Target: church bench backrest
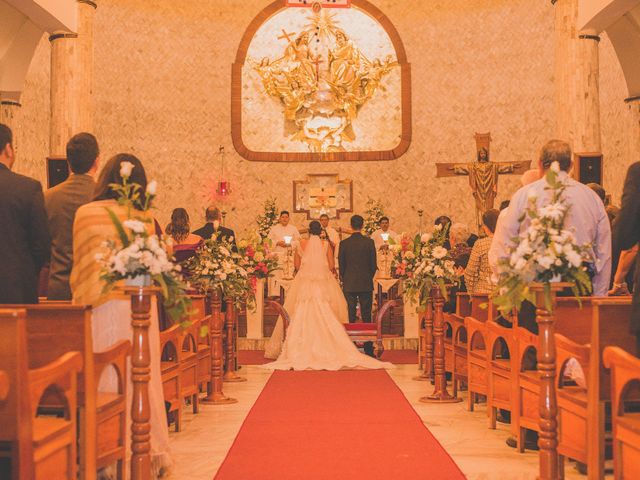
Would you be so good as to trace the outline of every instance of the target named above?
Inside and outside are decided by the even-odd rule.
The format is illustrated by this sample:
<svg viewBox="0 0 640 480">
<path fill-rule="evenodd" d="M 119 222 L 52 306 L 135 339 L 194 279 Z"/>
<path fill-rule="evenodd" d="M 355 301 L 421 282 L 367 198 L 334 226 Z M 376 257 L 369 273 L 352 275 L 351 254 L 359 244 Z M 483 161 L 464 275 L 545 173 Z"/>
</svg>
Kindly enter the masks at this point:
<svg viewBox="0 0 640 480">
<path fill-rule="evenodd" d="M 588 344 L 591 338 L 592 310 L 593 301 L 599 297 L 582 297 L 579 299 L 575 297 L 558 297 L 555 313 L 555 331 L 579 344 Z"/>
<path fill-rule="evenodd" d="M 9 445 L 11 467 L 5 463 L 0 466 L 0 478 L 45 480 L 53 477 L 75 480 L 77 471 L 76 460 L 76 418 L 77 376 L 82 367 L 82 355 L 78 352 L 68 352 L 51 362 L 36 369 L 28 369 L 28 355 L 25 310 L 0 310 L 0 363 L 6 370 L 11 387 L 5 401 L 0 402 L 0 444 Z M 48 389 L 55 389 L 62 397 L 65 406 L 63 419 L 36 418 L 40 400 Z M 48 434 L 41 434 L 43 427 Z"/>
<path fill-rule="evenodd" d="M 457 295 L 456 308 L 456 315 L 463 318 L 467 316 L 472 316 L 472 309 L 471 298 L 469 294 L 465 292 L 459 292 L 455 295 Z"/>
<path fill-rule="evenodd" d="M 481 295 L 473 294 L 470 295 L 471 309 L 471 314 L 469 315 L 479 321 L 486 322 L 487 320 L 495 318 L 495 309 L 489 299 L 489 295 L 483 294 Z"/>
<path fill-rule="evenodd" d="M 638 390 L 640 386 L 640 359 L 617 347 L 606 347 L 603 353 L 604 364 L 611 372 L 613 440 L 614 471 L 615 479 L 619 480 L 640 478 L 640 413 L 625 413 L 625 401 L 628 394 L 632 389 Z"/>
</svg>

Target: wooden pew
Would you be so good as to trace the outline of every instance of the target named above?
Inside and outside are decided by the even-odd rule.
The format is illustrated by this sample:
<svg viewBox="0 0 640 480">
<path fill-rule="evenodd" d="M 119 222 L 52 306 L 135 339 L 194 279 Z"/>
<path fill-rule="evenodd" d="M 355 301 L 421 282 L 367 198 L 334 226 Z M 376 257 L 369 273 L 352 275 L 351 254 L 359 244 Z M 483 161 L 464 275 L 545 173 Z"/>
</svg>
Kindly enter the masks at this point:
<svg viewBox="0 0 640 480">
<path fill-rule="evenodd" d="M 611 389 L 610 372 L 603 366 L 602 357 L 604 349 L 609 346 L 616 346 L 633 355 L 638 355 L 636 337 L 630 334 L 631 304 L 631 297 L 612 297 L 592 300 L 594 307 L 593 312 L 591 334 L 588 384 L 596 388 L 589 388 L 588 397 L 588 470 L 589 480 L 604 477 L 605 443 L 605 406 L 611 402 Z"/>
<path fill-rule="evenodd" d="M 49 301 L 36 305 L 19 305 L 27 311 L 26 323 L 29 354 L 29 368 L 39 368 L 69 351 L 78 351 L 83 355 L 84 367 L 78 379 L 78 404 L 80 416 L 80 438 L 79 445 L 80 475 L 82 479 L 95 479 L 97 471 L 116 462 L 118 472 L 123 472 L 126 457 L 127 377 L 127 358 L 130 353 L 131 345 L 130 341 L 120 341 L 103 352 L 95 352 L 93 348 L 92 319 L 92 310 L 90 306 L 72 305 L 68 302 Z M 118 392 L 99 392 L 98 388 L 102 374 L 110 366 L 114 369 L 118 377 Z"/>
<path fill-rule="evenodd" d="M 444 313 L 445 331 L 445 371 L 451 373 L 452 377 L 453 395 L 456 396 L 461 383 L 467 383 L 467 330 L 464 322 L 464 318 L 456 314 L 450 314 Z"/>
<path fill-rule="evenodd" d="M 486 326 L 488 365 L 487 371 L 488 375 L 487 404 L 490 428 L 495 429 L 498 409 L 513 411 L 513 404 L 515 377 L 517 361 L 511 358 L 517 358 L 517 342 L 512 328 L 507 328 L 499 325 L 493 321 L 487 321 Z"/>
<path fill-rule="evenodd" d="M 180 325 L 176 324 L 160 333 L 161 369 L 161 375 L 165 402 L 169 404 L 168 413 L 175 412 L 175 428 L 178 433 L 181 427 L 181 407 L 182 401 L 180 385 L 180 368 L 179 351 L 181 346 L 180 341 Z"/>
<path fill-rule="evenodd" d="M 179 386 L 181 399 L 190 399 L 192 404 L 193 414 L 198 413 L 199 405 L 198 347 L 198 341 L 200 325 L 200 321 L 194 320 L 188 327 L 179 329 L 179 341 L 180 347 L 178 351 L 179 369 Z"/>
<path fill-rule="evenodd" d="M 472 317 L 465 317 L 465 323 L 468 339 L 467 348 L 468 402 L 467 407 L 469 411 L 473 411 L 478 395 L 487 395 L 488 391 L 488 365 L 487 342 L 487 330 L 485 322 L 480 321 Z"/>
<path fill-rule="evenodd" d="M 0 310 L 0 364 L 5 369 L 11 388 L 7 391 L 5 401 L 0 402 L 0 459 L 1 463 L 0 478 L 13 480 L 32 479 L 38 480 L 61 479 L 75 480 L 77 475 L 76 454 L 77 443 L 76 406 L 78 372 L 82 369 L 82 355 L 78 352 L 68 352 L 54 361 L 36 369 L 30 369 L 28 355 L 25 310 Z M 65 407 L 61 417 L 38 416 L 38 406 L 45 392 L 55 392 L 63 400 Z"/>
<path fill-rule="evenodd" d="M 604 366 L 609 368 L 611 373 L 611 387 L 612 409 L 613 438 L 614 474 L 616 480 L 636 479 L 640 477 L 640 412 L 627 412 L 625 408 L 625 401 L 632 389 L 637 394 L 640 387 L 640 359 L 617 347 L 606 347 L 603 353 Z"/>
</svg>

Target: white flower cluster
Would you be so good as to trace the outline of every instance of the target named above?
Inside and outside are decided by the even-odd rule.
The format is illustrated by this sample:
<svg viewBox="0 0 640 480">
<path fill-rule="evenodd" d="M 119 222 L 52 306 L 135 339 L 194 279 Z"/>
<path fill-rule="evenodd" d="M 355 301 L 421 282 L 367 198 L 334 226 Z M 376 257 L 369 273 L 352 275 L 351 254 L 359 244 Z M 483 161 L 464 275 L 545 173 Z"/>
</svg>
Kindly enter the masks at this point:
<svg viewBox="0 0 640 480">
<path fill-rule="evenodd" d="M 126 247 L 122 248 L 117 246 L 109 240 L 102 245 L 106 253 L 97 254 L 96 258 L 102 265 L 105 271 L 121 278 L 129 278 L 141 274 L 147 274 L 156 275 L 178 271 L 180 267 L 171 262 L 167 254 L 165 245 L 155 234 L 147 237 L 138 236 Z M 136 233 L 144 233 L 144 223 L 134 220 L 123 221 L 123 225 Z"/>
<path fill-rule="evenodd" d="M 370 235 L 379 228 L 379 222 L 381 218 L 385 216 L 383 207 L 382 202 L 371 199 L 369 199 L 366 204 L 365 216 L 363 229 L 366 234 Z"/>
<path fill-rule="evenodd" d="M 262 239 L 267 238 L 269 232 L 274 225 L 278 223 L 278 213 L 275 199 L 271 198 L 266 200 L 264 204 L 264 210 L 262 214 L 257 216 L 256 221 L 258 228 L 258 234 Z"/>
</svg>

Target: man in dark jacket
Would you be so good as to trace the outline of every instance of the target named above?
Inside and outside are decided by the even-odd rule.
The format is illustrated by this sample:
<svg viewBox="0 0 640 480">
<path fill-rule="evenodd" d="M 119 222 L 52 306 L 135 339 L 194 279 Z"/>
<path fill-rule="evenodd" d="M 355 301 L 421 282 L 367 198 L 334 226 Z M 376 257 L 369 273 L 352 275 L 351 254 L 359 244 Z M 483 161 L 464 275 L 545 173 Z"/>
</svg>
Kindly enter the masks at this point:
<svg viewBox="0 0 640 480">
<path fill-rule="evenodd" d="M 206 240 L 214 237 L 220 240 L 225 240 L 231 242 L 235 249 L 236 241 L 234 231 L 221 225 L 221 213 L 219 209 L 214 207 L 208 207 L 205 214 L 206 220 L 206 224 L 199 229 L 194 231 L 193 234 L 201 237 Z"/>
<path fill-rule="evenodd" d="M 51 257 L 47 294 L 48 300 L 71 300 L 72 296 L 69 280 L 73 262 L 73 225 L 76 212 L 79 207 L 93 200 L 96 185 L 94 179 L 98 166 L 99 147 L 96 139 L 91 133 L 80 133 L 73 136 L 66 145 L 67 159 L 71 173 L 68 179 L 62 183 L 48 190 L 45 195 L 45 203 L 52 240 Z"/>
<path fill-rule="evenodd" d="M 640 161 L 631 165 L 628 170 L 624 185 L 621 209 L 613 224 L 613 250 L 617 255 L 622 251 L 628 250 L 640 242 Z M 636 267 L 631 317 L 631 325 L 632 331 L 636 336 L 638 345 L 636 353 L 640 352 L 640 282 L 640 262 L 636 262 Z"/>
<path fill-rule="evenodd" d="M 360 215 L 354 215 L 351 219 L 351 226 L 354 233 L 348 238 L 340 242 L 339 253 L 339 270 L 345 296 L 347 300 L 350 324 L 356 322 L 356 312 L 358 301 L 360 302 L 362 321 L 368 323 L 372 321 L 371 317 L 373 294 L 373 280 L 377 268 L 375 242 L 361 233 L 364 221 Z"/>
<path fill-rule="evenodd" d="M 50 242 L 42 188 L 38 181 L 12 172 L 11 169 L 15 161 L 12 132 L 6 125 L 0 123 L 0 304 L 15 303 L 38 303 L 38 277 L 40 270 L 49 257 L 50 249 Z"/>
</svg>

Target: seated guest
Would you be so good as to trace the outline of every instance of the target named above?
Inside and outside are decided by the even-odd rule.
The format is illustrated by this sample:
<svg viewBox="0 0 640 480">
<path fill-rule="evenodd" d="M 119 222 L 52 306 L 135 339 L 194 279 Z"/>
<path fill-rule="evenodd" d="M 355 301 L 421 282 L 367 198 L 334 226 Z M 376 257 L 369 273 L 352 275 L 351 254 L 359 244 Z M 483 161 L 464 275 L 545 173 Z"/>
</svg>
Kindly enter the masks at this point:
<svg viewBox="0 0 640 480">
<path fill-rule="evenodd" d="M 451 226 L 449 238 L 451 246 L 450 256 L 455 257 L 466 253 L 470 255 L 471 249 L 467 242 L 470 236 L 469 229 L 467 225 L 463 223 L 455 223 Z"/>
<path fill-rule="evenodd" d="M 203 238 L 197 235 L 190 233 L 190 226 L 188 212 L 183 208 L 177 208 L 172 211 L 171 221 L 166 228 L 166 232 L 173 240 L 173 251 L 177 262 L 182 263 L 195 255 L 196 251 L 203 242 Z"/>
<path fill-rule="evenodd" d="M 103 243 L 108 239 L 120 245 L 120 240 L 107 209 L 111 210 L 122 222 L 128 218 L 128 207 L 117 204 L 118 193 L 112 188 L 112 184 L 121 184 L 123 180 L 120 174 L 122 162 L 128 162 L 134 165 L 129 178 L 130 182 L 140 185 L 142 193 L 146 191 L 147 179 L 143 165 L 138 158 L 129 154 L 118 154 L 107 162 L 98 179 L 94 201 L 82 206 L 77 210 L 73 228 L 73 265 L 70 278 L 73 303 L 93 306 L 93 342 L 95 351 L 101 351 L 121 340 L 130 340 L 132 336 L 130 299 L 115 289 L 108 293 L 103 292 L 103 283 L 100 279 L 101 267 L 95 255 L 104 253 Z M 154 296 L 151 311 L 149 338 L 151 357 L 151 367 L 149 388 L 152 470 L 155 478 L 170 468 L 171 462 L 168 433 L 160 368 L 160 345 L 158 311 Z M 100 382 L 100 390 L 108 392 L 117 389 L 117 377 L 113 371 L 106 371 Z M 149 212 L 136 211 L 134 216 L 152 219 Z M 154 225 L 152 221 L 146 225 L 149 234 L 155 234 Z M 135 207 L 140 210 L 145 198 L 145 192 Z M 128 390 L 129 402 L 132 390 L 131 385 Z M 131 445 L 127 437 L 126 446 Z M 128 436 L 130 427 L 126 428 Z"/>
<path fill-rule="evenodd" d="M 484 213 L 482 217 L 483 227 L 486 237 L 479 239 L 475 244 L 472 249 L 468 263 L 464 273 L 464 277 L 467 290 L 470 294 L 491 294 L 493 287 L 491 280 L 492 273 L 488 260 L 488 255 L 499 214 L 498 210 L 492 209 Z"/>
<path fill-rule="evenodd" d="M 221 218 L 222 218 L 220 210 L 215 207 L 211 206 L 206 209 L 205 215 L 206 219 L 206 224 L 199 229 L 193 232 L 193 234 L 199 236 L 204 239 L 207 240 L 213 237 L 217 238 L 218 240 L 223 239 L 227 241 L 231 241 L 235 247 L 236 241 L 234 231 L 221 225 Z"/>
<path fill-rule="evenodd" d="M 71 137 L 66 146 L 67 160 L 71 173 L 67 180 L 47 191 L 45 195 L 45 204 L 52 241 L 47 296 L 49 300 L 71 300 L 71 290 L 69 284 L 69 277 L 71 272 L 73 255 L 73 223 L 77 209 L 81 206 L 92 201 L 96 185 L 94 179 L 99 163 L 99 147 L 95 136 L 89 133 L 80 133 Z"/>
<path fill-rule="evenodd" d="M 49 258 L 50 252 L 50 240 L 41 184 L 37 181 L 11 171 L 15 161 L 12 132 L 8 126 L 0 123 L 0 304 L 33 304 L 38 303 L 38 278 L 40 270 Z"/>
</svg>

